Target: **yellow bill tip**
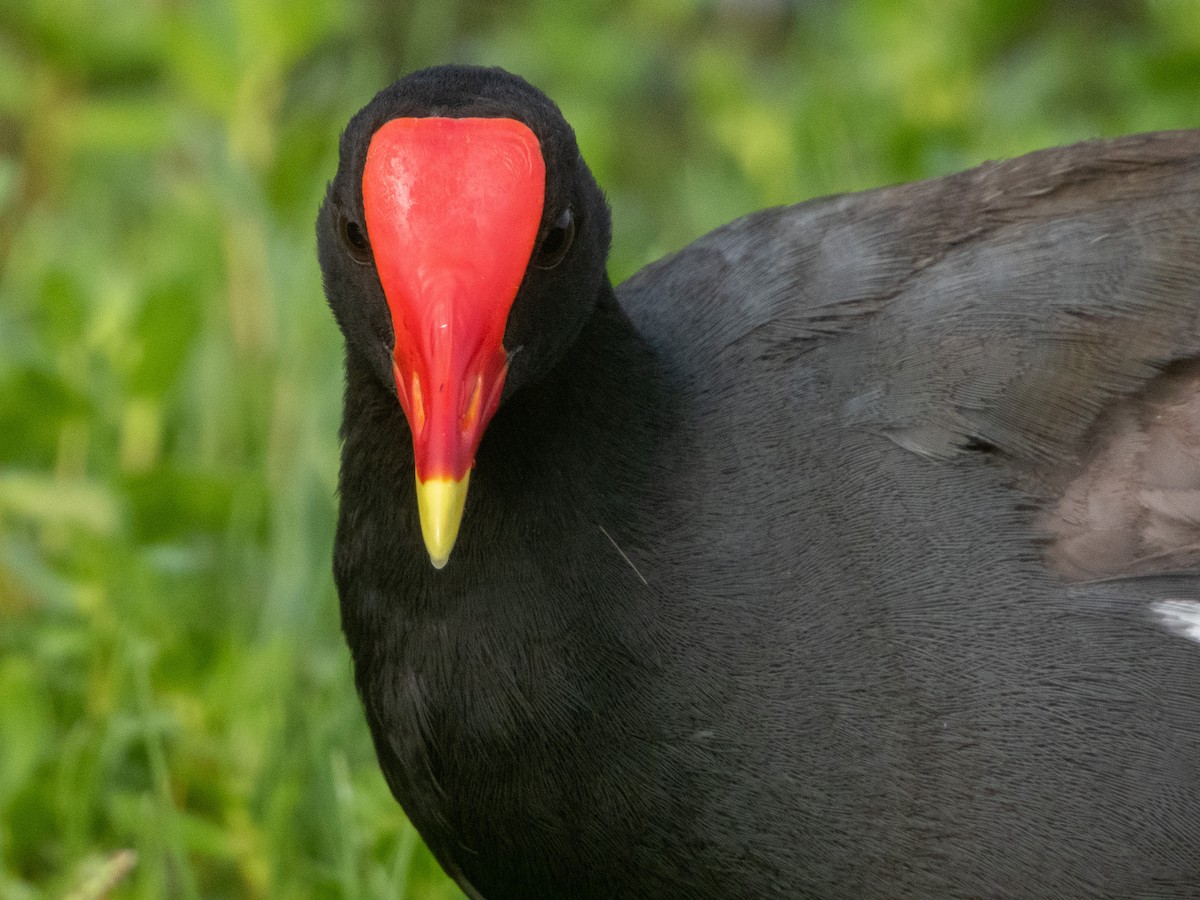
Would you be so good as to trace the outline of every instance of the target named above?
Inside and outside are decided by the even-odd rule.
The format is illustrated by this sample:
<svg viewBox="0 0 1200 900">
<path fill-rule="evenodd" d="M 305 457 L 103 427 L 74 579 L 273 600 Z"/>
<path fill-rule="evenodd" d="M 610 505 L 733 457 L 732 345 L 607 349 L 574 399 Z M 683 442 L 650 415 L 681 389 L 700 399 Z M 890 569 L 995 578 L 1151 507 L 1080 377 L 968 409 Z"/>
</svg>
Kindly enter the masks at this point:
<svg viewBox="0 0 1200 900">
<path fill-rule="evenodd" d="M 432 478 L 426 481 L 417 480 L 416 487 L 420 522 L 423 537 L 432 565 L 440 570 L 446 565 L 457 538 L 464 508 L 469 480 L 469 472 L 460 480 L 445 478 Z"/>
</svg>

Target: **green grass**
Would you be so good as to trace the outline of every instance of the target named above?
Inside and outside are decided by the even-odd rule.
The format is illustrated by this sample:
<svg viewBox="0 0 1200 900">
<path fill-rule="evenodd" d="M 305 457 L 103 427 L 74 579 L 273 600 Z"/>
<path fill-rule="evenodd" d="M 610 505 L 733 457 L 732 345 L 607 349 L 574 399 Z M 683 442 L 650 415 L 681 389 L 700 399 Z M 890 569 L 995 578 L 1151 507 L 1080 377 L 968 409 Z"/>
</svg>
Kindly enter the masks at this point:
<svg viewBox="0 0 1200 900">
<path fill-rule="evenodd" d="M 396 3 L 368 0 L 221 0 L 169 3 L 146 0 L 0 0 L 0 897 L 402 897 L 423 900 L 457 897 L 386 792 L 353 689 L 329 572 L 340 396 L 340 341 L 321 295 L 311 227 L 345 119 L 397 73 L 447 59 L 502 64 L 529 77 L 559 99 L 614 206 L 617 235 L 611 270 L 618 278 L 727 219 L 765 205 L 951 171 L 985 159 L 1101 134 L 1197 124 L 1195 87 L 1200 81 L 1200 5 L 1190 0 L 1052 4 L 1032 0 L 743 4 L 662 0 Z"/>
</svg>

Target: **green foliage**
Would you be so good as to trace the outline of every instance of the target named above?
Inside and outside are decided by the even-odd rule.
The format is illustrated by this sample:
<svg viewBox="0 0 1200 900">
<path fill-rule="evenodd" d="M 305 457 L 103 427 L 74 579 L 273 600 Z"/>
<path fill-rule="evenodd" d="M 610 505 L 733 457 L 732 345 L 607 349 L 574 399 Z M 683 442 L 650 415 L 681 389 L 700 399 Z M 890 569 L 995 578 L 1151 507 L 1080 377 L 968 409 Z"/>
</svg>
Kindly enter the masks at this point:
<svg viewBox="0 0 1200 900">
<path fill-rule="evenodd" d="M 336 162 L 338 129 L 382 85 L 405 70 L 445 60 L 499 64 L 524 74 L 559 99 L 615 209 L 615 278 L 732 217 L 765 205 L 951 171 L 991 158 L 1102 134 L 1196 125 L 1195 87 L 1200 81 L 1200 5 L 1191 0 L 1098 0 L 1094 2 L 822 0 L 530 0 L 385 3 L 381 0 L 0 0 L 0 897 L 460 897 L 421 847 L 379 777 L 339 632 L 330 569 L 340 385 L 339 337 L 324 306 L 313 249 L 313 215 Z"/>
</svg>

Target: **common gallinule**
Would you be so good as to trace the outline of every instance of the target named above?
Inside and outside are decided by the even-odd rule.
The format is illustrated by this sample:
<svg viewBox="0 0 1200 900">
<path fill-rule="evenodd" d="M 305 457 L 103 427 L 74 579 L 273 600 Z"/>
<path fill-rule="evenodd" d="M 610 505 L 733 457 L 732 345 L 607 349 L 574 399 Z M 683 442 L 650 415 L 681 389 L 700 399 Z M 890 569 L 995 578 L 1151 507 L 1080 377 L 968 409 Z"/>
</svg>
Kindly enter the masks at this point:
<svg viewBox="0 0 1200 900">
<path fill-rule="evenodd" d="M 355 674 L 382 768 L 393 791 L 442 864 L 473 898 L 595 898 L 1200 897 L 1200 178 L 1200 131 L 1149 134 L 1043 151 L 940 179 L 763 211 L 720 228 L 613 289 L 606 275 L 610 212 L 556 106 L 521 79 L 497 69 L 445 67 L 415 73 L 384 90 L 350 121 L 317 227 L 325 290 L 346 342 L 346 388 L 335 573 Z"/>
</svg>

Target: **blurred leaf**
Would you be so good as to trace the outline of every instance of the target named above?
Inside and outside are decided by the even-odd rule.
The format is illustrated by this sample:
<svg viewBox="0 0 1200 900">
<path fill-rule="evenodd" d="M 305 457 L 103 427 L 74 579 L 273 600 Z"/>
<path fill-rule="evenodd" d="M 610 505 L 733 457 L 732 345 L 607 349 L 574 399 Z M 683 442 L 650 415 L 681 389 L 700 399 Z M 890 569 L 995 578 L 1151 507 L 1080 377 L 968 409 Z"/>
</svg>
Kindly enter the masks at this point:
<svg viewBox="0 0 1200 900">
<path fill-rule="evenodd" d="M 102 535 L 109 535 L 116 531 L 120 522 L 120 506 L 116 497 L 108 487 L 100 484 L 76 481 L 64 481 L 30 472 L 9 471 L 0 473 L 0 515 L 15 515 L 43 525 L 80 527 Z"/>
<path fill-rule="evenodd" d="M 4 696 L 4 703 L 0 705 L 0 730 L 6 737 L 0 748 L 0 809 L 4 809 L 11 798 L 27 785 L 46 748 L 51 743 L 51 726 L 47 699 L 29 660 L 20 658 L 0 659 L 0 696 Z"/>
</svg>

